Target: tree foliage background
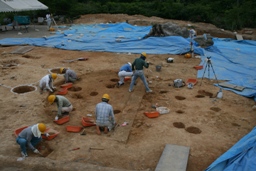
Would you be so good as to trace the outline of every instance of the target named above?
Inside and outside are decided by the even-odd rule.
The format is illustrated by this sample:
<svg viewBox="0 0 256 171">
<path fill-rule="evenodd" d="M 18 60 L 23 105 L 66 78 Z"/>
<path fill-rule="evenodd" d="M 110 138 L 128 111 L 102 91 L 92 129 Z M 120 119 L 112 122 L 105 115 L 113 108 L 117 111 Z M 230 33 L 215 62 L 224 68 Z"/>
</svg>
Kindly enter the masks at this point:
<svg viewBox="0 0 256 171">
<path fill-rule="evenodd" d="M 167 19 L 187 20 L 193 22 L 201 22 L 212 23 L 218 27 L 230 30 L 236 30 L 247 27 L 254 28 L 256 27 L 256 0 L 150 0 L 152 1 L 144 0 L 50 0 L 38 0 L 49 7 L 49 12 L 55 15 L 63 15 L 71 19 L 78 18 L 80 15 L 89 14 L 105 13 L 114 14 L 122 13 L 124 14 L 133 15 L 138 14 L 150 17 L 155 16 Z M 36 11 L 36 15 L 45 16 L 46 11 Z"/>
</svg>

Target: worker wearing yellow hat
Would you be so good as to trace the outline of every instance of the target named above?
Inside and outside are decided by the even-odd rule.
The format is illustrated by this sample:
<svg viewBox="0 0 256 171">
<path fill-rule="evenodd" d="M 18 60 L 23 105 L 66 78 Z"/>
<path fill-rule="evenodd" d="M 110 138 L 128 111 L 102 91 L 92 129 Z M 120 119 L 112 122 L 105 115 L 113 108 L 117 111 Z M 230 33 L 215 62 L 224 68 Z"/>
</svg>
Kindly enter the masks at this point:
<svg viewBox="0 0 256 171">
<path fill-rule="evenodd" d="M 60 95 L 49 95 L 48 97 L 48 101 L 50 104 L 54 104 L 52 103 L 56 102 L 57 106 L 58 109 L 57 114 L 55 118 L 55 120 L 57 120 L 61 117 L 63 116 L 61 115 L 66 115 L 73 110 L 73 107 L 69 100 L 65 97 Z"/>
<path fill-rule="evenodd" d="M 104 94 L 102 97 L 102 102 L 98 103 L 96 106 L 95 112 L 96 120 L 96 130 L 98 135 L 102 134 L 101 133 L 100 128 L 104 128 L 104 133 L 108 133 L 108 131 L 113 129 L 115 125 L 115 119 L 113 109 L 113 107 L 109 104 L 108 103 L 110 99 L 110 96 L 108 94 Z"/>
<path fill-rule="evenodd" d="M 146 93 L 147 92 L 149 93 L 153 91 L 149 88 L 149 87 L 145 76 L 143 70 L 144 67 L 147 68 L 149 67 L 149 62 L 147 62 L 144 60 L 148 57 L 147 56 L 146 52 L 142 52 L 140 56 L 140 58 L 136 58 L 132 64 L 132 69 L 134 72 L 131 83 L 130 82 L 129 92 L 132 92 L 137 78 L 139 77 L 142 81 L 146 89 Z"/>
<path fill-rule="evenodd" d="M 38 154 L 40 153 L 36 147 L 37 145 L 42 139 L 41 135 L 44 134 L 48 137 L 50 135 L 47 133 L 45 133 L 46 129 L 46 125 L 43 123 L 37 123 L 37 124 L 30 126 L 26 128 L 21 131 L 16 139 L 16 142 L 20 145 L 22 157 L 27 157 L 28 155 L 27 151 L 27 147 L 31 149 L 33 152 Z"/>
<path fill-rule="evenodd" d="M 39 83 L 40 91 L 41 95 L 43 92 L 43 91 L 48 90 L 51 92 L 53 92 L 55 89 L 55 87 L 53 87 L 53 81 L 57 78 L 57 74 L 55 73 L 51 73 L 53 74 L 48 74 L 43 77 L 40 81 Z"/>
<path fill-rule="evenodd" d="M 60 68 L 60 73 L 63 74 L 64 74 L 65 82 L 65 83 L 70 82 L 74 83 L 78 78 L 76 74 L 73 70 L 66 68 Z"/>
</svg>

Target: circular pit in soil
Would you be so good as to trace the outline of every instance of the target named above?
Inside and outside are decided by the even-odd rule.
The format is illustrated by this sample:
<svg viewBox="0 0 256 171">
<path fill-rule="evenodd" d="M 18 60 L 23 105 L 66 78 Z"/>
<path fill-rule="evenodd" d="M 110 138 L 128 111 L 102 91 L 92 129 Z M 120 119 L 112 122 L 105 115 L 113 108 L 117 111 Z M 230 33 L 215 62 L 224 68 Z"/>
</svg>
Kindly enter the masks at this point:
<svg viewBox="0 0 256 171">
<path fill-rule="evenodd" d="M 17 86 L 11 89 L 11 92 L 18 94 L 22 94 L 27 93 L 34 91 L 38 90 L 37 89 L 35 86 L 27 85 L 19 85 L 21 86 Z"/>
<path fill-rule="evenodd" d="M 114 110 L 114 114 L 117 114 L 121 112 L 120 110 Z"/>
<path fill-rule="evenodd" d="M 98 95 L 98 92 L 92 92 L 91 91 L 90 96 L 94 96 Z"/>
</svg>

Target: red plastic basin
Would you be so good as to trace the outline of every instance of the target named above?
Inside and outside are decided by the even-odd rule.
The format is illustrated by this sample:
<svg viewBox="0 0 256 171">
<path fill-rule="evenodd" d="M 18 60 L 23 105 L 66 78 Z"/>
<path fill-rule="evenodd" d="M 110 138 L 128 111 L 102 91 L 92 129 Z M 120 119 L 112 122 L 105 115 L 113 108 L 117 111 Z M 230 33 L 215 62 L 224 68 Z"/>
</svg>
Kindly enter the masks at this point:
<svg viewBox="0 0 256 171">
<path fill-rule="evenodd" d="M 194 86 L 197 82 L 197 79 L 189 78 L 186 83 L 187 84 L 192 83 Z"/>
<path fill-rule="evenodd" d="M 131 80 L 131 77 L 126 76 L 124 79 L 124 81 L 128 81 Z"/>
<path fill-rule="evenodd" d="M 67 83 L 63 84 L 59 87 L 68 89 L 71 88 L 73 85 L 73 83 Z"/>
<path fill-rule="evenodd" d="M 28 127 L 29 126 L 24 126 L 20 128 L 19 128 L 14 131 L 14 134 L 17 138 L 19 134 L 23 129 L 24 129 Z"/>
<path fill-rule="evenodd" d="M 67 88 L 62 88 L 55 94 L 60 95 L 66 95 L 68 91 Z"/>
<path fill-rule="evenodd" d="M 197 70 L 199 70 L 203 69 L 203 66 L 202 65 L 200 66 L 195 66 L 193 67 Z"/>
<path fill-rule="evenodd" d="M 72 126 L 68 125 L 70 126 L 66 126 L 66 130 L 69 132 L 75 132 L 76 133 L 81 131 L 83 127 L 81 126 Z"/>
<path fill-rule="evenodd" d="M 64 117 L 58 120 L 57 120 L 52 121 L 59 125 L 61 125 L 69 121 L 70 120 L 70 116 L 68 115 L 69 116 L 64 116 Z"/>
<path fill-rule="evenodd" d="M 159 116 L 161 114 L 157 111 L 152 111 L 154 112 L 144 112 L 145 115 L 150 118 L 155 118 Z"/>
<path fill-rule="evenodd" d="M 85 127 L 96 126 L 96 125 L 92 119 L 87 117 L 83 117 L 82 120 L 82 125 Z"/>
</svg>

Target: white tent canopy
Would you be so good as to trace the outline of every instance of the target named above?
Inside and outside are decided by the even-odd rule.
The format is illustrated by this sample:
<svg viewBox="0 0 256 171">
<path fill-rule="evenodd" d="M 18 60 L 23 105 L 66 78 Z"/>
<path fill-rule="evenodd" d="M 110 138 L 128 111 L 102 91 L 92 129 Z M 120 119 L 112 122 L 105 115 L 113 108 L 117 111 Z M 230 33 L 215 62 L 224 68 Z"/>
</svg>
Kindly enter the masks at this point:
<svg viewBox="0 0 256 171">
<path fill-rule="evenodd" d="M 36 0 L 0 0 L 0 12 L 14 12 L 25 11 L 42 10 L 46 10 L 49 8 L 40 2 Z"/>
</svg>

